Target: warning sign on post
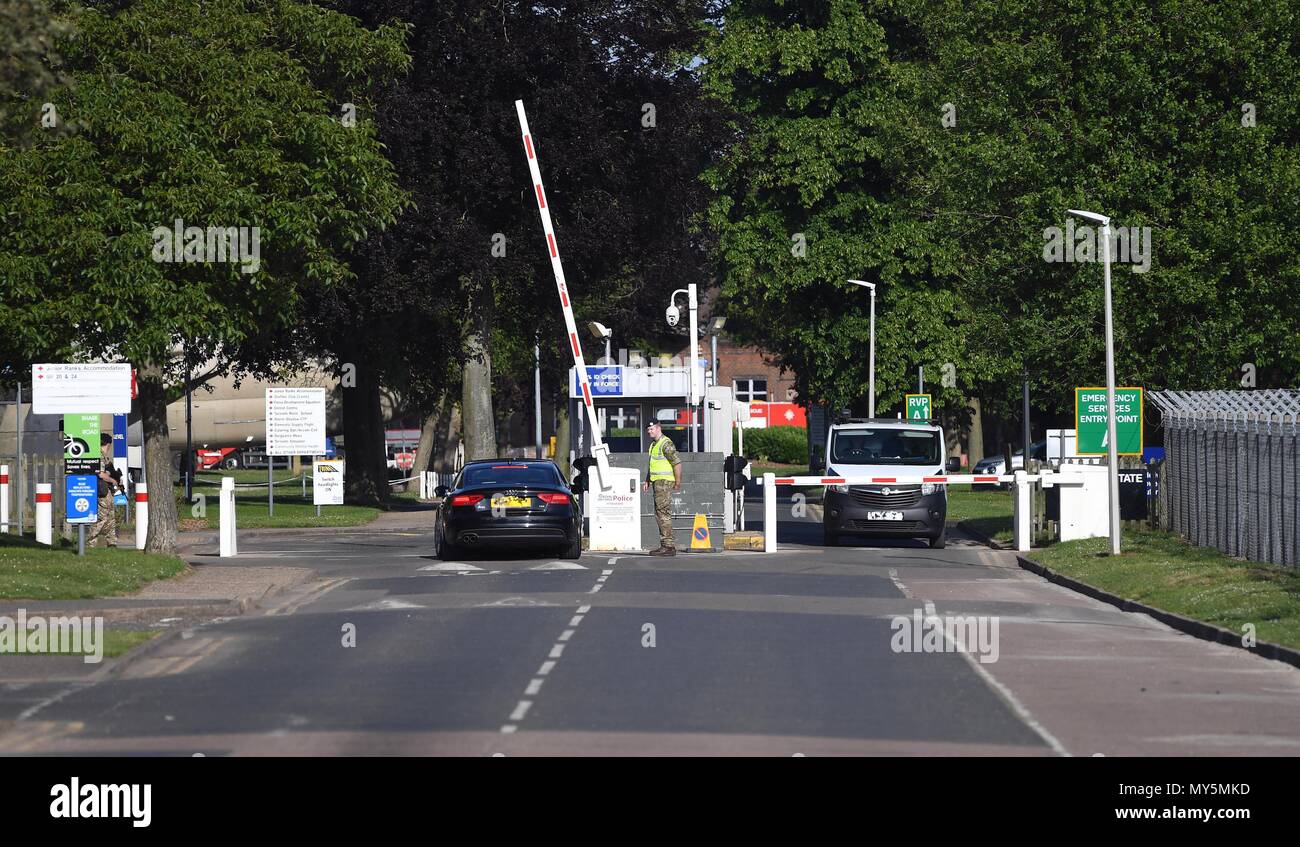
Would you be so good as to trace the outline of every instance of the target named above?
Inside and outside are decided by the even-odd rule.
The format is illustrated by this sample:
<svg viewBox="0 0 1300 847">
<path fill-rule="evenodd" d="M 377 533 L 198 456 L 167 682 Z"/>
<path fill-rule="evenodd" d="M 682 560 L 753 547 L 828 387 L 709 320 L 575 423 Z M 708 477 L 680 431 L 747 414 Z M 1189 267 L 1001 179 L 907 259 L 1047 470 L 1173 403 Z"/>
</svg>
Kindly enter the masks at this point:
<svg viewBox="0 0 1300 847">
<path fill-rule="evenodd" d="M 344 462 L 340 460 L 315 460 L 313 464 L 313 505 L 344 505 Z"/>
<path fill-rule="evenodd" d="M 76 364 L 72 363 L 40 363 L 32 365 L 32 414 L 129 413 L 131 404 L 132 375 L 130 363 L 111 364 L 99 363 Z"/>
<path fill-rule="evenodd" d="M 266 409 L 267 454 L 271 456 L 317 455 L 326 453 L 325 388 L 267 388 L 265 401 Z"/>
</svg>

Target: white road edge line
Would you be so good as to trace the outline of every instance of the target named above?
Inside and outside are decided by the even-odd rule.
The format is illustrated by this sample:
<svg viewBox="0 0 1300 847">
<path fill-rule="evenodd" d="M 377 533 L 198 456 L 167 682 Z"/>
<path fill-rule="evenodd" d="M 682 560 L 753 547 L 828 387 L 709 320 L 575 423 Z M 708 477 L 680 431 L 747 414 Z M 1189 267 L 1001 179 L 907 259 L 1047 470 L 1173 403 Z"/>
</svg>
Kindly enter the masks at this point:
<svg viewBox="0 0 1300 847">
<path fill-rule="evenodd" d="M 570 620 L 569 625 L 571 627 L 577 627 L 581 622 L 584 616 L 580 615 L 576 615 Z"/>
<path fill-rule="evenodd" d="M 545 680 L 541 678 L 534 678 L 529 684 L 525 692 L 525 696 L 536 696 Z"/>
<path fill-rule="evenodd" d="M 1025 724 L 1043 739 L 1054 752 L 1063 757 L 1073 757 L 1067 748 L 1038 721 L 1009 688 L 991 675 L 970 652 L 960 649 L 960 644 L 949 639 L 946 629 L 937 615 L 933 601 L 925 600 L 923 604 L 927 618 L 946 641 L 954 645 L 955 650 L 987 685 L 993 689 Z"/>
<path fill-rule="evenodd" d="M 557 662 L 548 660 L 542 663 L 537 673 L 540 676 L 546 676 L 555 666 Z"/>
<path fill-rule="evenodd" d="M 509 718 L 513 721 L 522 721 L 532 704 L 532 701 L 526 700 L 520 700 Z"/>
<path fill-rule="evenodd" d="M 567 629 L 561 633 L 558 640 L 562 642 L 567 642 L 573 635 L 575 631 L 574 629 Z"/>
<path fill-rule="evenodd" d="M 552 646 L 549 657 L 553 659 L 557 659 L 561 658 L 565 645 L 558 643 Z"/>
</svg>

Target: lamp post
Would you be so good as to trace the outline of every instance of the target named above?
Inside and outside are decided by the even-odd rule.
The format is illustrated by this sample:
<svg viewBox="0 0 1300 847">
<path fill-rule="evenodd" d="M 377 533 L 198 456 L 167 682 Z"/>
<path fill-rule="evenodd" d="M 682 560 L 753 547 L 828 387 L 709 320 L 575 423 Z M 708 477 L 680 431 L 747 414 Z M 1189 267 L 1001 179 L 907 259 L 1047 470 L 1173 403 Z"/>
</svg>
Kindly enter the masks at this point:
<svg viewBox="0 0 1300 847">
<path fill-rule="evenodd" d="M 1119 515 L 1118 459 L 1116 437 L 1115 384 L 1110 244 L 1110 218 L 1104 215 L 1070 208 L 1067 212 L 1101 224 L 1103 261 L 1104 265 L 1104 300 L 1107 385 L 1107 410 L 1108 476 L 1111 555 L 1119 555 L 1121 551 L 1121 541 Z"/>
<path fill-rule="evenodd" d="M 714 385 L 719 385 L 719 368 L 717 348 L 718 338 L 722 332 L 727 320 L 726 316 L 713 316 L 710 320 L 706 331 L 711 336 L 711 368 Z"/>
<path fill-rule="evenodd" d="M 875 418 L 875 303 L 876 287 L 875 283 L 852 279 L 846 280 L 855 285 L 867 287 L 870 291 L 870 341 L 869 364 L 869 418 Z"/>
<path fill-rule="evenodd" d="M 700 403 L 702 392 L 702 380 L 699 374 L 699 358 L 696 348 L 698 341 L 698 308 L 697 285 L 691 282 L 686 289 L 677 289 L 672 293 L 666 315 L 669 325 L 674 326 L 680 321 L 680 311 L 674 303 L 678 294 L 684 293 L 688 295 L 689 318 L 689 332 L 687 350 L 689 361 L 689 392 L 688 403 L 690 410 L 690 428 L 688 438 L 688 452 L 697 452 L 695 441 L 696 406 Z"/>
<path fill-rule="evenodd" d="M 589 331 L 598 339 L 603 339 L 605 346 L 605 359 L 603 364 L 608 365 L 612 364 L 611 353 L 611 346 L 612 330 L 600 323 L 595 321 L 588 322 Z"/>
</svg>

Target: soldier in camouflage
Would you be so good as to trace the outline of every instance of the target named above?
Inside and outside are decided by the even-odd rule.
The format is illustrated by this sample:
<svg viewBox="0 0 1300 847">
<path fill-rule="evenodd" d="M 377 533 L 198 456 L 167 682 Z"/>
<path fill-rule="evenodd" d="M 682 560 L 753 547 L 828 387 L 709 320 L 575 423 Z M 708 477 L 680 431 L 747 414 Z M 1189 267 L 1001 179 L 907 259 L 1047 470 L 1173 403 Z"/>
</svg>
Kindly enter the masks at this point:
<svg viewBox="0 0 1300 847">
<path fill-rule="evenodd" d="M 681 489 L 681 460 L 671 439 L 664 435 L 657 421 L 646 428 L 650 440 L 648 480 L 643 484 L 643 491 L 653 488 L 656 520 L 661 535 L 660 546 L 649 552 L 652 556 L 674 556 L 676 552 L 672 531 L 671 512 L 672 492 Z"/>
</svg>

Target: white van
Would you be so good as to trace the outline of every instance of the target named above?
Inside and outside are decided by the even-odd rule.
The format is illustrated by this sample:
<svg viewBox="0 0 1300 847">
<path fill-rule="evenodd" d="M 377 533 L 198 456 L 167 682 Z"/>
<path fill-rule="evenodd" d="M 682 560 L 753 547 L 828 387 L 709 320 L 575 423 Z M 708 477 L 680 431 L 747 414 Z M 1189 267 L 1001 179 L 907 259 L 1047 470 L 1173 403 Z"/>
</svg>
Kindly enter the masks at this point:
<svg viewBox="0 0 1300 847">
<path fill-rule="evenodd" d="M 940 484 L 883 484 L 826 486 L 823 524 L 825 545 L 836 546 L 842 536 L 881 537 L 923 537 L 935 549 L 944 547 L 948 486 Z M 838 477 L 868 476 L 873 477 L 944 475 L 948 465 L 943 430 L 939 425 L 899 419 L 847 419 L 833 424 L 828 434 L 824 462 L 816 460 L 812 471 Z"/>
</svg>

